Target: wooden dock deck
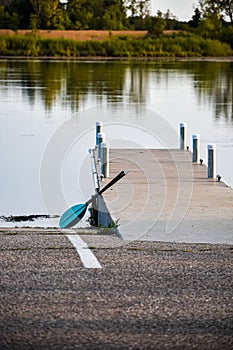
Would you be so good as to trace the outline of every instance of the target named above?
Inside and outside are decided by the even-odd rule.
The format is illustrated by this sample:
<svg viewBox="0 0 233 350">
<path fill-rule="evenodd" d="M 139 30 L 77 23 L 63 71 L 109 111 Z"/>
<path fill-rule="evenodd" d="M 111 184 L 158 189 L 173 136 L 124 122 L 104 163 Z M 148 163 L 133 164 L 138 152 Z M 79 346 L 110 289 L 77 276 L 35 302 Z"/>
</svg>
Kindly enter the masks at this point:
<svg viewBox="0 0 233 350">
<path fill-rule="evenodd" d="M 131 171 L 117 184 L 103 195 L 105 201 L 113 220 L 119 223 L 118 231 L 124 240 L 146 240 L 170 242 L 209 243 L 224 243 L 233 244 L 233 189 L 222 182 L 207 178 L 207 167 L 196 163 L 192 163 L 192 153 L 187 151 L 155 149 L 111 149 L 110 154 L 110 179 L 123 169 Z M 106 185 L 106 179 L 102 185 Z"/>
</svg>

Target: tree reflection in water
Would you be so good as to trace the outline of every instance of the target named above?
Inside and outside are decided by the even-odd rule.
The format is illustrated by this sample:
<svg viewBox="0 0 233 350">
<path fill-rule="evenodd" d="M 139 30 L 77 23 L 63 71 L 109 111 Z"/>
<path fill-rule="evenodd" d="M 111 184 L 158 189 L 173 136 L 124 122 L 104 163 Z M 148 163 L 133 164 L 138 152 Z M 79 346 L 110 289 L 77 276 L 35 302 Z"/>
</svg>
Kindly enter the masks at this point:
<svg viewBox="0 0 233 350">
<path fill-rule="evenodd" d="M 1 60 L 0 65 L 0 86 L 8 89 L 21 88 L 23 97 L 32 105 L 38 102 L 43 103 L 45 110 L 50 110 L 58 99 L 63 106 L 69 107 L 73 112 L 80 110 L 91 96 L 93 103 L 107 103 L 127 102 L 146 105 L 148 93 L 150 89 L 150 74 L 153 73 L 153 83 L 160 87 L 161 80 L 169 82 L 170 76 L 176 72 L 192 79 L 194 91 L 200 104 L 204 104 L 211 108 L 216 119 L 223 118 L 227 121 L 233 121 L 233 62 L 182 61 L 178 62 L 158 61 L 154 62 L 124 61 L 94 61 L 40 60 Z"/>
</svg>

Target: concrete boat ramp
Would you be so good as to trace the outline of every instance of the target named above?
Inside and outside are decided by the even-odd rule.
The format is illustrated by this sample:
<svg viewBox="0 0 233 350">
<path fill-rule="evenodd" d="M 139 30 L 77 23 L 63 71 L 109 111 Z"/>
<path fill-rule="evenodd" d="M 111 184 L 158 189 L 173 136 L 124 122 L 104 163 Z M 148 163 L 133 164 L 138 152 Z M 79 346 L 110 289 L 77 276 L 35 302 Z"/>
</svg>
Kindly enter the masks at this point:
<svg viewBox="0 0 233 350">
<path fill-rule="evenodd" d="M 105 192 L 103 196 L 112 218 L 118 226 L 118 232 L 124 240 L 144 240 L 170 242 L 209 243 L 222 243 L 233 244 L 233 190 L 222 181 L 218 182 L 214 179 L 207 179 L 207 166 L 192 162 L 192 152 L 180 150 L 152 149 L 111 149 L 110 154 L 110 180 L 121 170 L 131 170 L 128 174 L 108 191 Z M 105 179 L 103 186 L 107 183 Z"/>
</svg>

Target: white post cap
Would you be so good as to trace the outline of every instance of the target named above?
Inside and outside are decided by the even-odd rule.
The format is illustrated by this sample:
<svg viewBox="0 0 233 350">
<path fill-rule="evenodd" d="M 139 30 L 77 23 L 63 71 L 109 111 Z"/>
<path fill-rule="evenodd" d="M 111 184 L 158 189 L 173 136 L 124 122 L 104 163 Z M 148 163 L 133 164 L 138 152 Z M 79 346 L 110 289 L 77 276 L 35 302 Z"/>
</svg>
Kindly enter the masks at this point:
<svg viewBox="0 0 233 350">
<path fill-rule="evenodd" d="M 216 144 L 208 144 L 207 148 L 208 146 L 208 150 L 215 150 L 216 148 Z"/>
<path fill-rule="evenodd" d="M 110 145 L 106 142 L 102 142 L 101 145 L 102 148 L 108 148 L 109 146 Z"/>
</svg>

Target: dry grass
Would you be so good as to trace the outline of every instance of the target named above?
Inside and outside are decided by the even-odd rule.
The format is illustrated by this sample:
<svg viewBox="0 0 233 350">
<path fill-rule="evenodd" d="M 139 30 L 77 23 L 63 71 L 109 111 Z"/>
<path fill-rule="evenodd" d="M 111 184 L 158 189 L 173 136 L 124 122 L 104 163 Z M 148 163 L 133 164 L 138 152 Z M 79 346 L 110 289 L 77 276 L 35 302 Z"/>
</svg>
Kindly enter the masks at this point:
<svg viewBox="0 0 233 350">
<path fill-rule="evenodd" d="M 110 37 L 110 36 L 125 35 L 132 37 L 139 37 L 137 38 L 144 37 L 147 33 L 147 31 L 124 31 L 92 30 L 77 30 L 79 31 L 73 30 L 37 30 L 39 31 L 23 30 L 14 31 L 12 30 L 0 30 L 0 35 L 18 35 L 16 34 L 25 35 L 31 33 L 35 33 L 42 37 L 47 38 L 61 38 L 77 40 L 77 41 L 96 40 L 100 41 Z"/>
</svg>

